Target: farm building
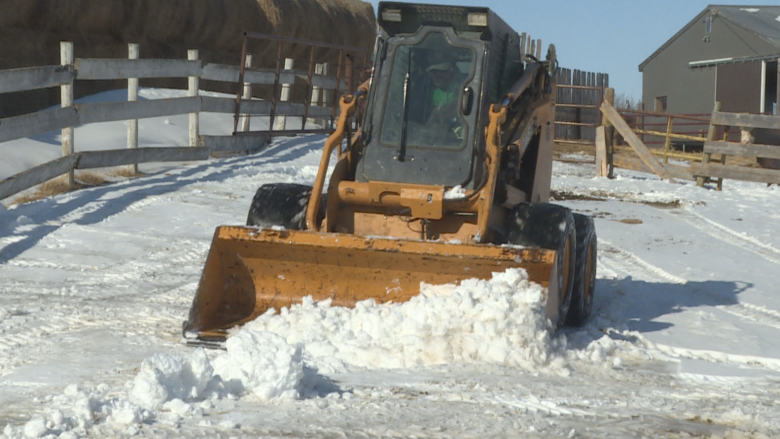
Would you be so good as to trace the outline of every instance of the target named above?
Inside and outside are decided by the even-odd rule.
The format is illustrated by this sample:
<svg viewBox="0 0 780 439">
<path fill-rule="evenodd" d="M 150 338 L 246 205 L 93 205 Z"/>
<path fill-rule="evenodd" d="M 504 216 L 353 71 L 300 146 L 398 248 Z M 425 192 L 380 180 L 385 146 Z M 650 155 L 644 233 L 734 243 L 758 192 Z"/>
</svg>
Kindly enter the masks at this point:
<svg viewBox="0 0 780 439">
<path fill-rule="evenodd" d="M 778 114 L 777 104 L 780 93 L 778 66 L 780 55 L 780 6 L 740 6 L 710 5 L 638 66 L 643 75 L 643 101 L 645 110 L 682 114 L 705 114 L 711 112 L 715 101 L 722 102 L 722 111 Z"/>
</svg>

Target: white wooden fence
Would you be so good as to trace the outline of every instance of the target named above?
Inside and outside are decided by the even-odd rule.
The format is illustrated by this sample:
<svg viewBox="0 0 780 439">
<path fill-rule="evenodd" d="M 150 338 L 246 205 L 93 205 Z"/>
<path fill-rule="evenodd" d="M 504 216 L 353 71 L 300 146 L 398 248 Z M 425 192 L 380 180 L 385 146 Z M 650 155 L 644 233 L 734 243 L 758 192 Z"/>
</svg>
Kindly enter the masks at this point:
<svg viewBox="0 0 780 439">
<path fill-rule="evenodd" d="M 237 151 L 251 151 L 263 146 L 268 134 L 221 136 L 206 136 L 198 134 L 198 116 L 200 112 L 235 113 L 237 99 L 199 96 L 199 79 L 223 82 L 231 82 L 243 88 L 245 83 L 258 85 L 293 84 L 296 78 L 306 80 L 308 72 L 292 70 L 282 72 L 277 83 L 275 69 L 246 69 L 243 80 L 244 84 L 238 84 L 240 67 L 214 64 L 203 65 L 197 58 L 197 51 L 189 51 L 188 60 L 154 59 L 137 59 L 137 47 L 129 46 L 130 59 L 72 59 L 73 43 L 61 42 L 62 65 L 0 70 L 0 94 L 61 86 L 63 107 L 0 119 L 0 143 L 63 129 L 63 157 L 35 167 L 0 181 L 0 200 L 67 173 L 72 184 L 74 170 L 117 166 L 153 162 L 206 160 L 214 152 Z M 131 127 L 137 119 L 176 115 L 190 114 L 190 147 L 137 147 L 137 130 L 133 133 Z M 126 120 L 130 122 L 128 129 L 128 149 L 82 152 L 76 152 L 73 143 L 72 130 L 74 126 L 102 122 Z M 75 80 L 110 80 L 128 79 L 129 101 L 100 103 L 72 104 L 72 88 Z M 138 101 L 132 94 L 139 78 L 171 78 L 189 77 L 189 92 L 187 97 Z M 242 100 L 239 111 L 244 117 L 271 115 L 272 102 L 263 100 Z M 334 92 L 346 91 L 346 81 L 316 73 L 312 78 L 313 90 L 328 89 Z M 275 114 L 287 116 L 304 116 L 304 103 L 276 102 Z M 332 116 L 332 106 L 308 106 L 307 115 L 311 118 L 328 118 Z"/>
</svg>

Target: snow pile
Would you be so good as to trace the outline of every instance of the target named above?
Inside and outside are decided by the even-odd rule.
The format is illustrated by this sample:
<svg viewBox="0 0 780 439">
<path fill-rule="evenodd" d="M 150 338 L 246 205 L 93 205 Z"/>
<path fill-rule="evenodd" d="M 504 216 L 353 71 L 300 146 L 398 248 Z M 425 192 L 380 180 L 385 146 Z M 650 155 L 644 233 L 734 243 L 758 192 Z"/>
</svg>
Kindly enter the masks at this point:
<svg viewBox="0 0 780 439">
<path fill-rule="evenodd" d="M 466 197 L 466 189 L 461 186 L 462 185 L 458 185 L 446 191 L 443 196 L 444 199 L 458 199 Z"/>
<path fill-rule="evenodd" d="M 134 380 L 129 394 L 131 401 L 149 410 L 159 410 L 165 403 L 176 399 L 181 400 L 202 398 L 213 378 L 213 369 L 203 350 L 199 349 L 195 351 L 190 359 L 164 354 L 157 354 L 143 362 L 141 370 Z"/>
<path fill-rule="evenodd" d="M 110 388 L 107 384 L 101 384 L 91 389 L 83 389 L 75 385 L 69 385 L 61 395 L 46 397 L 48 405 L 43 414 L 36 415 L 23 426 L 18 428 L 8 425 L 4 428 L 3 433 L 7 438 L 33 438 L 58 436 L 62 438 L 74 438 L 86 435 L 88 431 L 95 433 L 94 427 L 101 431 L 106 427 L 111 431 L 121 430 L 130 435 L 137 433 L 137 427 L 142 421 L 151 417 L 151 413 L 134 404 L 125 398 L 109 396 Z"/>
<path fill-rule="evenodd" d="M 359 302 L 354 309 L 330 306 L 330 301 L 316 303 L 309 297 L 300 305 L 282 309 L 280 314 L 269 312 L 245 326 L 226 341 L 227 351 L 210 361 L 201 349 L 189 359 L 159 353 L 144 362 L 129 391 L 130 401 L 145 409 L 179 411 L 175 406 L 214 397 L 251 395 L 261 400 L 283 397 L 297 400 L 304 389 L 304 358 L 308 366 L 323 372 L 345 371 L 352 367 L 379 368 L 405 368 L 454 362 L 487 362 L 537 370 L 546 367 L 555 372 L 565 371 L 562 354 L 566 337 L 553 337 L 551 324 L 545 317 L 545 289 L 529 281 L 526 272 L 520 268 L 494 274 L 490 281 L 470 279 L 459 285 L 432 286 L 423 284 L 420 295 L 405 303 L 380 305 L 372 300 Z"/>
<path fill-rule="evenodd" d="M 492 280 L 469 279 L 458 285 L 433 286 L 422 284 L 420 295 L 405 303 L 380 305 L 371 300 L 361 302 L 353 309 L 330 306 L 330 300 L 317 303 L 309 299 L 278 314 L 269 312 L 245 326 L 242 331 L 267 331 L 282 335 L 290 344 L 303 344 L 307 363 L 325 373 L 345 371 L 350 366 L 370 368 L 401 368 L 457 362 L 483 362 L 507 365 L 536 370 L 547 366 L 557 371 L 563 369 L 559 353 L 565 346 L 565 337 L 553 337 L 551 324 L 545 316 L 545 289 L 529 281 L 523 269 L 511 269 L 501 273 L 494 273 Z"/>
<path fill-rule="evenodd" d="M 501 364 L 533 371 L 568 375 L 566 336 L 554 334 L 552 325 L 545 315 L 546 289 L 528 280 L 527 273 L 521 269 L 510 269 L 501 273 L 494 273 L 491 280 L 468 279 L 459 285 L 421 285 L 421 294 L 404 303 L 379 305 L 372 300 L 359 302 L 354 309 L 330 306 L 330 300 L 316 303 L 309 296 L 303 303 L 277 313 L 269 312 L 243 327 L 225 342 L 227 351 L 209 358 L 203 349 L 194 350 L 188 358 L 161 353 L 144 360 L 140 371 L 127 386 L 126 396 L 109 394 L 108 386 L 102 385 L 88 392 L 70 385 L 63 395 L 52 398 L 48 416 L 34 418 L 21 428 L 8 427 L 4 433 L 8 438 L 69 434 L 79 435 L 121 431 L 135 435 L 143 422 L 153 420 L 177 426 L 182 419 L 202 417 L 217 399 L 251 396 L 264 402 L 276 398 L 293 399 L 316 393 L 311 388 L 317 384 L 305 376 L 305 365 L 321 373 L 347 372 L 352 368 L 403 368 L 459 362 Z M 615 348 L 608 338 L 601 338 L 577 355 L 596 361 L 606 360 Z"/>
<path fill-rule="evenodd" d="M 202 349 L 196 350 L 190 358 L 183 358 L 175 355 L 157 354 L 145 360 L 128 393 L 131 401 L 139 406 L 149 410 L 166 409 L 170 411 L 189 414 L 193 411 L 186 403 L 221 397 L 252 395 L 261 400 L 267 400 L 277 397 L 298 398 L 298 387 L 303 377 L 302 347 L 290 345 L 276 334 L 251 330 L 243 330 L 226 342 L 227 351 L 210 361 Z"/>
<path fill-rule="evenodd" d="M 263 401 L 276 397 L 299 398 L 297 388 L 303 376 L 302 346 L 292 346 L 276 334 L 247 329 L 226 340 L 227 353 L 216 358 L 213 363 L 214 369 L 224 382 L 226 387 L 231 394 L 240 395 L 249 393 Z"/>
</svg>

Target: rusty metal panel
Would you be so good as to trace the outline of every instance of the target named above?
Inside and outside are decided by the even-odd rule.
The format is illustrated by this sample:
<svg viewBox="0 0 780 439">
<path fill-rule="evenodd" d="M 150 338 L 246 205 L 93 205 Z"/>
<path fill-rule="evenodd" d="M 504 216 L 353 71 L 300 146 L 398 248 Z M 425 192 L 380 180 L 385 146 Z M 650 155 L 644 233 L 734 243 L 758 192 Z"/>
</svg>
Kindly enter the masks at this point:
<svg viewBox="0 0 780 439">
<path fill-rule="evenodd" d="M 741 63 L 723 64 L 717 66 L 716 100 L 722 103 L 721 112 L 743 112 L 756 113 L 761 111 L 760 107 L 762 86 L 761 82 L 762 64 L 761 60 Z"/>
</svg>

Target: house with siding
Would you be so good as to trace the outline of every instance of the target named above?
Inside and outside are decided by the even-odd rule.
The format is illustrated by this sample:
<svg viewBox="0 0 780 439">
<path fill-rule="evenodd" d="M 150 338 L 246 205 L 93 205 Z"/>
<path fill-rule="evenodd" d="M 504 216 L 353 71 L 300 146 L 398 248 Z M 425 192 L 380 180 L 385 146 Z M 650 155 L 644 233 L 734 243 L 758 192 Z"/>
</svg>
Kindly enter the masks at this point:
<svg viewBox="0 0 780 439">
<path fill-rule="evenodd" d="M 711 112 L 715 101 L 720 101 L 722 105 L 721 111 L 778 114 L 778 102 L 780 98 L 780 74 L 777 69 L 780 56 L 780 6 L 752 6 L 710 5 L 705 9 L 639 65 L 639 70 L 643 75 L 643 101 L 645 110 L 682 114 L 706 114 Z"/>
</svg>

